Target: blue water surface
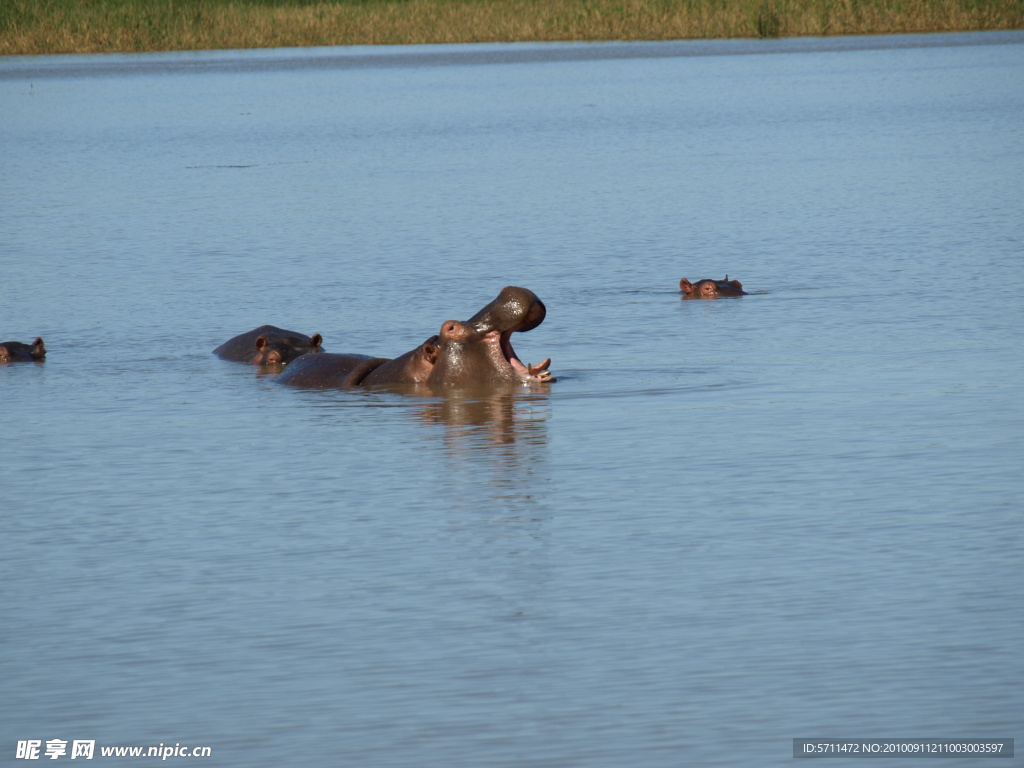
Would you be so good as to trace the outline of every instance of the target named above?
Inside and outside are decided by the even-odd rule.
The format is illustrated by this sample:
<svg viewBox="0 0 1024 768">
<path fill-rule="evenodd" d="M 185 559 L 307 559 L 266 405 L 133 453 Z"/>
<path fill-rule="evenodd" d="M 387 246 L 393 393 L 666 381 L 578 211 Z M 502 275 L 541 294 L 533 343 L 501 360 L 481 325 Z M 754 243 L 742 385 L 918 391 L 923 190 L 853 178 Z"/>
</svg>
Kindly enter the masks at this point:
<svg viewBox="0 0 1024 768">
<path fill-rule="evenodd" d="M 17 742 L 84 739 L 108 745 L 209 745 L 205 766 L 649 767 L 790 765 L 793 738 L 1022 737 L 1024 337 L 1024 34 L 1014 32 L 817 40 L 326 49 L 0 59 L 0 340 L 45 338 L 47 362 L 1 366 L 0 517 L 0 763 L 16 762 Z M 268 375 L 209 354 L 223 340 L 267 322 L 324 337 L 327 350 L 397 356 L 452 319 L 466 320 L 507 284 L 530 287 L 548 306 L 545 324 L 513 340 L 525 362 L 553 358 L 550 389 L 450 396 L 286 389 Z M 677 282 L 730 275 L 749 296 L 682 302 Z"/>
</svg>

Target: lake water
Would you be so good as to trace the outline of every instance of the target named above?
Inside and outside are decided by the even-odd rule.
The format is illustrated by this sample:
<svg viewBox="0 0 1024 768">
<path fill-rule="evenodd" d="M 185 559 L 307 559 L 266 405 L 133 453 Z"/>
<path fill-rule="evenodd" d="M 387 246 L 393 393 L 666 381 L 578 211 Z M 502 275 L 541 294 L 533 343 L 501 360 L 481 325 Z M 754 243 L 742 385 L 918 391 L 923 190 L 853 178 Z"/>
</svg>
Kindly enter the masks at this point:
<svg viewBox="0 0 1024 768">
<path fill-rule="evenodd" d="M 209 745 L 208 766 L 646 767 L 791 765 L 793 738 L 1020 737 L 1024 713 L 1024 454 L 1024 32 L 824 40 L 372 48 L 0 59 L 0 340 L 45 338 L 47 362 L 2 366 L 0 743 L 5 765 L 24 740 L 93 740 L 100 745 Z M 548 306 L 546 323 L 513 339 L 524 361 L 553 358 L 551 389 L 469 397 L 417 397 L 387 392 L 294 390 L 209 352 L 226 339 L 267 322 L 325 338 L 325 349 L 394 357 L 419 343 L 448 319 L 467 319 L 507 284 L 530 287 Z M 730 275 L 751 293 L 736 299 L 681 301 L 677 281 Z"/>
</svg>

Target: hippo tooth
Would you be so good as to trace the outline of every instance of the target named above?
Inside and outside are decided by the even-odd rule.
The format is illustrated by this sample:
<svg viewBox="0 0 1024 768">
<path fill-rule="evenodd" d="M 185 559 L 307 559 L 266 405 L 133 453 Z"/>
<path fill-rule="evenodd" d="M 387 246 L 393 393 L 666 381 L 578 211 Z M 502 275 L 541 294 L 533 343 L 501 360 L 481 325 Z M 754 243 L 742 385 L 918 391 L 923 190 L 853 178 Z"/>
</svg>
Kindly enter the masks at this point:
<svg viewBox="0 0 1024 768">
<path fill-rule="evenodd" d="M 538 364 L 529 366 L 528 371 L 530 375 L 539 375 L 546 371 L 551 362 L 550 357 Z"/>
</svg>

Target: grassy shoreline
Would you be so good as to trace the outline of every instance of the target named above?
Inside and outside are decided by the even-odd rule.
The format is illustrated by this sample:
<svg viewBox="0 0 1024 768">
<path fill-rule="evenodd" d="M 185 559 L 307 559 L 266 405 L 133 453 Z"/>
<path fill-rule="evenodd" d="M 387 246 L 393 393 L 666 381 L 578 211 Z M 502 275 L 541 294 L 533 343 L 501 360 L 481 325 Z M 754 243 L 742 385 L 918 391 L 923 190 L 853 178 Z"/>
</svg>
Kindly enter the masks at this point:
<svg viewBox="0 0 1024 768">
<path fill-rule="evenodd" d="M 1024 29 L 1024 0 L 15 0 L 0 0 L 0 55 L 345 45 L 536 41 L 645 40 L 848 35 L 1008 29 Z"/>
</svg>

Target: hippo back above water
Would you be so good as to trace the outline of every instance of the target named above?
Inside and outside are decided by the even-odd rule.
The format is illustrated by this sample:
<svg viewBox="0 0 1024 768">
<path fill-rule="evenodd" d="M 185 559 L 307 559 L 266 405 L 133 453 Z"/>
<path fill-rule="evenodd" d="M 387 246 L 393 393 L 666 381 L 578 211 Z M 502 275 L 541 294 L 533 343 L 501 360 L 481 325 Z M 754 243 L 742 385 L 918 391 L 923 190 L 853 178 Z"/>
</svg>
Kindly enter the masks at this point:
<svg viewBox="0 0 1024 768">
<path fill-rule="evenodd" d="M 45 359 L 46 351 L 42 338 L 36 338 L 32 344 L 26 344 L 15 341 L 8 341 L 0 343 L 0 363 L 17 362 L 40 362 Z"/>
<path fill-rule="evenodd" d="M 305 354 L 315 354 L 321 351 L 322 338 L 319 333 L 310 337 L 303 334 L 269 325 L 263 325 L 253 330 L 235 337 L 216 348 L 213 353 L 226 360 L 264 366 L 284 365 Z"/>
<path fill-rule="evenodd" d="M 724 280 L 702 279 L 693 284 L 685 278 L 681 279 L 679 286 L 684 299 L 701 298 L 716 298 L 722 296 L 733 296 L 748 295 L 743 291 L 741 281 L 729 279 L 727 274 Z"/>
<path fill-rule="evenodd" d="M 439 332 L 412 350 L 392 359 L 350 354 L 332 354 L 306 355 L 292 362 L 278 378 L 278 382 L 292 386 L 318 389 L 359 386 L 423 385 L 429 388 L 466 387 L 527 386 L 555 381 L 548 369 L 550 358 L 536 365 L 525 365 L 519 360 L 510 342 L 511 333 L 529 331 L 542 323 L 546 315 L 546 307 L 535 294 L 524 288 L 510 286 L 503 289 L 497 297 L 465 322 L 450 320 L 443 323 Z"/>
</svg>

